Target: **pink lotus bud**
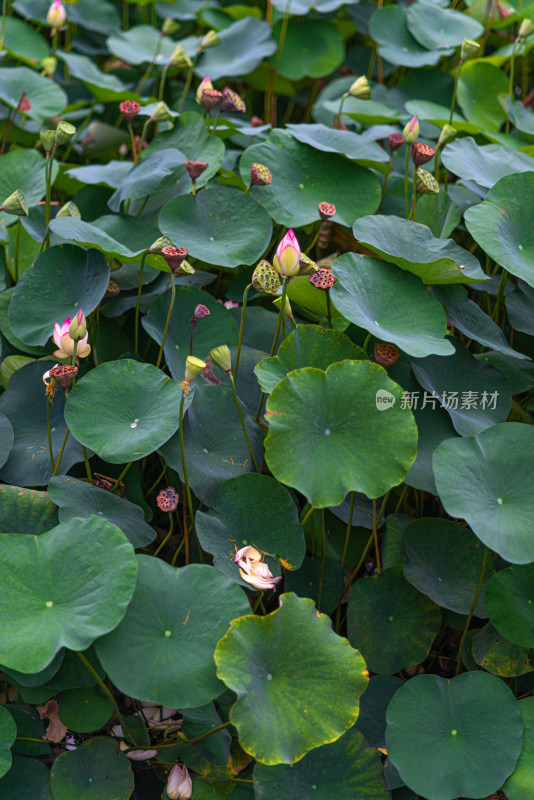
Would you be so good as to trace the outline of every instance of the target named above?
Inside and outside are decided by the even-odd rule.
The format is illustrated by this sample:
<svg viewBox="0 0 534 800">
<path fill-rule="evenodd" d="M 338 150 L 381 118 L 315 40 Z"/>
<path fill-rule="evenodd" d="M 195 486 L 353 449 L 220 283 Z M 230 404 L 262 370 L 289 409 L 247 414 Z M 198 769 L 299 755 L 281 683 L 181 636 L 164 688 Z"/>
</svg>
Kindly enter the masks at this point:
<svg viewBox="0 0 534 800">
<path fill-rule="evenodd" d="M 203 92 L 207 90 L 211 90 L 214 88 L 212 82 L 207 74 L 200 84 L 197 90 L 196 95 L 196 103 L 201 104 Z"/>
<path fill-rule="evenodd" d="M 166 793 L 169 800 L 189 800 L 192 796 L 192 782 L 186 766 L 181 767 L 176 763 L 170 771 L 166 787 Z"/>
<path fill-rule="evenodd" d="M 61 326 L 57 323 L 54 323 L 54 331 L 52 338 L 58 349 L 52 354 L 58 358 L 71 358 L 74 352 L 74 341 L 69 334 L 69 330 L 72 322 L 72 318 L 67 318 Z M 82 339 L 78 340 L 77 349 L 77 357 L 84 358 L 90 354 L 91 348 L 88 342 L 88 333 Z"/>
<path fill-rule="evenodd" d="M 71 338 L 75 341 L 79 341 L 83 339 L 86 335 L 87 331 L 86 319 L 82 309 L 80 308 L 75 317 L 71 322 L 69 329 L 69 334 Z"/>
<path fill-rule="evenodd" d="M 47 14 L 47 21 L 51 28 L 58 29 L 65 23 L 66 17 L 66 11 L 61 1 L 62 0 L 53 0 Z"/>
<path fill-rule="evenodd" d="M 413 144 L 417 139 L 419 135 L 419 125 L 417 115 L 416 115 L 408 122 L 403 131 L 404 139 L 407 144 Z"/>
<path fill-rule="evenodd" d="M 294 276 L 298 273 L 300 265 L 301 250 L 297 239 L 292 229 L 289 230 L 280 242 L 273 260 L 273 265 L 282 277 L 286 278 Z"/>
</svg>

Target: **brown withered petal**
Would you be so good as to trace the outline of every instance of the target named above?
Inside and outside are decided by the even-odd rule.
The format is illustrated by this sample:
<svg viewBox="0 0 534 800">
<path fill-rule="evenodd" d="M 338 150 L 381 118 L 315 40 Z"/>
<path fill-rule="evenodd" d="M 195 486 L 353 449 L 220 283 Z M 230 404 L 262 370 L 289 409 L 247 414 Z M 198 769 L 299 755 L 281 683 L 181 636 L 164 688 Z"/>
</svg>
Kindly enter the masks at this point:
<svg viewBox="0 0 534 800">
<path fill-rule="evenodd" d="M 332 273 L 331 269 L 325 267 L 321 267 L 318 272 L 310 276 L 309 280 L 315 287 L 326 291 L 326 290 L 330 288 L 335 284 L 336 280 Z"/>
<path fill-rule="evenodd" d="M 160 510 L 170 512 L 175 511 L 178 506 L 179 500 L 179 496 L 174 487 L 169 486 L 159 492 L 156 498 L 156 502 Z"/>
<path fill-rule="evenodd" d="M 205 110 L 209 113 L 221 102 L 223 96 L 222 92 L 215 89 L 207 89 L 203 91 L 200 103 Z"/>
<path fill-rule="evenodd" d="M 329 203 L 325 202 L 320 202 L 318 205 L 318 209 L 321 219 L 324 221 L 328 220 L 330 217 L 334 216 L 336 212 L 336 208 L 334 204 Z"/>
<path fill-rule="evenodd" d="M 103 299 L 105 299 L 118 296 L 120 293 L 120 287 L 117 281 L 112 278 L 110 278 L 106 292 Z"/>
<path fill-rule="evenodd" d="M 251 165 L 250 176 L 250 186 L 262 186 L 272 184 L 272 174 L 268 167 L 259 163 L 254 163 Z"/>
<path fill-rule="evenodd" d="M 265 124 L 264 120 L 259 117 L 254 115 L 251 119 L 251 127 L 255 128 L 263 126 Z"/>
<path fill-rule="evenodd" d="M 58 365 L 49 370 L 49 376 L 55 379 L 56 383 L 64 389 L 68 389 L 72 383 L 78 372 L 78 367 L 69 365 Z"/>
<path fill-rule="evenodd" d="M 208 168 L 209 164 L 208 162 L 194 161 L 187 160 L 183 163 L 191 179 L 194 183 L 198 179 L 203 172 Z"/>
<path fill-rule="evenodd" d="M 113 487 L 113 483 L 110 481 L 102 477 L 98 477 L 95 486 L 109 492 L 111 492 L 111 491 Z"/>
<path fill-rule="evenodd" d="M 404 137 L 402 133 L 392 133 L 388 135 L 388 142 L 391 153 L 400 147 L 405 143 Z"/>
<path fill-rule="evenodd" d="M 168 246 L 162 248 L 161 253 L 173 274 L 176 274 L 179 270 L 181 264 L 186 258 L 188 254 L 188 249 L 181 247 Z"/>
<path fill-rule="evenodd" d="M 202 304 L 198 304 L 195 309 L 194 315 L 193 319 L 197 320 L 205 318 L 210 315 L 210 310 L 206 306 Z"/>
<path fill-rule="evenodd" d="M 399 348 L 394 344 L 386 342 L 379 342 L 375 344 L 374 353 L 376 363 L 382 366 L 391 366 L 397 362 L 401 354 Z"/>
<path fill-rule="evenodd" d="M 434 148 L 421 142 L 416 142 L 411 145 L 411 154 L 412 160 L 415 166 L 421 166 L 431 160 L 435 154 Z"/>
<path fill-rule="evenodd" d="M 134 118 L 140 111 L 140 104 L 134 101 L 127 100 L 120 103 L 119 107 L 120 111 L 126 120 L 127 122 L 131 122 Z"/>
<path fill-rule="evenodd" d="M 227 87 L 223 89 L 221 104 L 221 111 L 223 112 L 240 114 L 241 113 L 246 113 L 246 105 L 242 98 L 235 92 Z"/>
</svg>

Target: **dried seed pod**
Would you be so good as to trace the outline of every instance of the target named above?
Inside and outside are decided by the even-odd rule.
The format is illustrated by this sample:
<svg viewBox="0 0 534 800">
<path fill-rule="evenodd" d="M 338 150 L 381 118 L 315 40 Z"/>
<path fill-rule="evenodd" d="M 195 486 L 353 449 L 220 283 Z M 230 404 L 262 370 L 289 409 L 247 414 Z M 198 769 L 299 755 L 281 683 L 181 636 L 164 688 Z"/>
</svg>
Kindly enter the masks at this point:
<svg viewBox="0 0 534 800">
<path fill-rule="evenodd" d="M 176 511 L 179 501 L 179 496 L 173 486 L 169 486 L 159 492 L 156 498 L 156 502 L 160 510 L 170 512 Z"/>
<path fill-rule="evenodd" d="M 195 309 L 193 319 L 198 320 L 205 318 L 210 315 L 210 311 L 206 306 L 202 304 L 198 304 Z"/>
<path fill-rule="evenodd" d="M 335 284 L 336 280 L 332 273 L 332 269 L 325 267 L 321 267 L 318 272 L 313 275 L 309 278 L 310 282 L 316 287 L 325 291 L 331 288 Z"/>
<path fill-rule="evenodd" d="M 222 92 L 212 88 L 211 89 L 207 89 L 203 90 L 200 101 L 200 103 L 205 110 L 209 113 L 220 104 L 223 96 Z"/>
<path fill-rule="evenodd" d="M 59 386 L 65 390 L 69 388 L 78 372 L 78 366 L 62 365 L 57 365 L 49 370 L 49 377 L 54 379 Z"/>
<path fill-rule="evenodd" d="M 401 351 L 395 344 L 386 342 L 376 342 L 374 350 L 374 355 L 376 363 L 385 367 L 390 366 L 396 363 L 401 355 Z"/>
<path fill-rule="evenodd" d="M 272 184 L 272 175 L 267 166 L 259 163 L 254 163 L 251 165 L 250 176 L 250 186 L 262 186 Z"/>
<path fill-rule="evenodd" d="M 399 133 L 392 133 L 388 135 L 388 142 L 391 154 L 405 143 L 403 134 Z"/>
<path fill-rule="evenodd" d="M 104 296 L 104 300 L 109 298 L 118 296 L 120 293 L 120 287 L 117 281 L 111 278 L 110 278 L 106 292 Z"/>
<path fill-rule="evenodd" d="M 411 157 L 415 166 L 419 167 L 431 160 L 435 156 L 435 151 L 433 147 L 420 142 L 414 142 L 411 147 Z"/>
<path fill-rule="evenodd" d="M 161 253 L 173 274 L 177 274 L 180 270 L 180 266 L 187 256 L 189 251 L 186 248 L 170 246 L 161 248 Z"/>
<path fill-rule="evenodd" d="M 120 103 L 119 106 L 120 111 L 126 120 L 127 122 L 131 122 L 140 111 L 140 104 L 134 101 L 127 100 Z"/>
<path fill-rule="evenodd" d="M 223 89 L 221 104 L 221 111 L 223 112 L 241 114 L 246 113 L 246 105 L 242 98 L 234 91 L 227 87 Z"/>
<path fill-rule="evenodd" d="M 185 160 L 184 165 L 192 181 L 195 182 L 200 176 L 208 167 L 209 163 L 205 162 Z"/>
<path fill-rule="evenodd" d="M 324 222 L 334 216 L 336 212 L 336 208 L 334 204 L 329 203 L 325 202 L 320 202 L 318 205 L 318 210 L 321 218 Z"/>
</svg>

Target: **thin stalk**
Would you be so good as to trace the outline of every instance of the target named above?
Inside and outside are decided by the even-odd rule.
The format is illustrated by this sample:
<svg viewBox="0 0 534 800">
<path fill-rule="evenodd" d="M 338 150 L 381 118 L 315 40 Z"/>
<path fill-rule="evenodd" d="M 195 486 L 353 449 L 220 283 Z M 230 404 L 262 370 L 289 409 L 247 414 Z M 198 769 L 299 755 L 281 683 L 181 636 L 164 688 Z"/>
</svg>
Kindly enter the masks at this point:
<svg viewBox="0 0 534 800">
<path fill-rule="evenodd" d="M 508 275 L 507 270 L 503 269 L 501 275 L 494 311 L 492 316 L 496 323 L 498 324 L 502 303 L 505 287 Z"/>
<path fill-rule="evenodd" d="M 381 194 L 377 208 L 374 214 L 378 214 L 386 192 L 390 172 L 388 172 L 385 177 L 383 186 Z M 391 168 L 392 164 L 393 151 L 391 151 L 388 162 L 388 167 Z"/>
<path fill-rule="evenodd" d="M 282 285 L 282 294 L 280 308 L 274 337 L 270 353 L 270 357 L 274 356 L 280 330 L 281 324 L 284 314 L 286 297 L 287 293 L 287 289 L 288 279 L 284 277 Z"/>
<path fill-rule="evenodd" d="M 326 556 L 326 542 L 325 519 L 325 513 L 324 508 L 321 511 L 321 564 L 319 578 L 317 597 L 317 608 L 320 612 L 321 606 L 324 573 Z"/>
<path fill-rule="evenodd" d="M 86 447 L 82 444 L 82 451 L 83 453 L 86 472 L 87 477 L 90 484 L 91 482 L 92 485 L 93 480 L 87 451 Z"/>
<path fill-rule="evenodd" d="M 379 545 L 378 539 L 377 516 L 376 499 L 372 499 L 373 511 L 373 537 L 375 545 L 376 565 L 378 574 L 381 572 L 381 565 Z"/>
<path fill-rule="evenodd" d="M 165 474 L 167 470 L 167 464 L 165 464 L 157 479 L 156 480 L 145 495 L 145 501 L 156 488 Z"/>
<path fill-rule="evenodd" d="M 199 55 L 199 51 L 197 51 L 194 58 L 191 66 L 188 71 L 183 91 L 178 105 L 177 112 L 180 113 L 186 99 L 191 83 L 195 66 Z"/>
<path fill-rule="evenodd" d="M 234 376 L 230 372 L 229 376 L 231 382 L 231 386 L 235 404 L 237 409 L 242 429 L 256 472 L 260 473 L 261 471 L 256 460 L 254 453 L 248 434 L 241 409 L 239 400 L 237 395 Z"/>
<path fill-rule="evenodd" d="M 413 177 L 412 182 L 413 182 L 412 197 L 412 214 L 411 216 L 413 221 L 416 222 L 416 198 L 417 192 L 416 188 L 417 166 L 414 165 Z"/>
<path fill-rule="evenodd" d="M 181 551 L 186 541 L 186 538 L 184 534 L 180 543 L 176 549 L 171 562 L 171 566 L 175 566 L 175 564 L 179 554 Z M 186 526 L 184 530 L 188 530 Z"/>
<path fill-rule="evenodd" d="M 7 6 L 7 0 L 3 0 L 2 7 L 2 26 L 0 42 L 0 51 L 2 50 L 5 37 L 6 24 Z"/>
<path fill-rule="evenodd" d="M 259 421 L 263 404 L 263 402 L 266 395 L 263 391 L 260 396 L 260 398 L 255 418 L 256 423 L 259 423 Z"/>
<path fill-rule="evenodd" d="M 339 125 L 342 111 L 344 103 L 347 97 L 349 97 L 349 93 L 347 92 L 342 95 L 338 112 L 335 121 L 335 127 L 337 128 Z"/>
<path fill-rule="evenodd" d="M 134 461 L 130 461 L 124 468 L 117 479 L 116 480 L 110 491 L 112 494 L 115 490 L 119 485 L 125 476 L 132 465 Z"/>
<path fill-rule="evenodd" d="M 63 454 L 69 434 L 69 428 L 67 428 L 64 437 L 58 458 L 55 466 L 53 472 L 53 477 L 56 476 Z"/>
<path fill-rule="evenodd" d="M 172 535 L 173 531 L 174 524 L 173 519 L 173 513 L 169 511 L 169 531 L 163 540 L 157 548 L 152 557 L 157 557 L 159 553 L 163 548 Z"/>
<path fill-rule="evenodd" d="M 369 332 L 365 339 L 363 344 L 363 348 L 367 353 L 367 348 L 372 336 L 371 332 L 370 334 Z"/>
<path fill-rule="evenodd" d="M 16 109 L 13 109 L 12 113 L 10 112 L 5 132 L 0 150 L 0 156 L 4 154 L 5 148 L 7 144 L 9 133 L 11 129 L 15 116 L 17 112 Z"/>
<path fill-rule="evenodd" d="M 260 590 L 257 595 L 254 602 L 252 609 L 252 612 L 254 615 L 262 602 L 263 592 Z"/>
<path fill-rule="evenodd" d="M 114 696 L 87 659 L 80 650 L 75 652 L 86 668 L 106 695 L 114 707 L 115 713 L 123 730 L 123 733 L 129 737 L 134 745 L 136 745 L 136 741 L 130 730 L 126 724 L 121 714 Z"/>
<path fill-rule="evenodd" d="M 183 432 L 183 414 L 185 398 L 186 394 L 183 391 L 180 405 L 179 424 L 179 436 L 182 465 L 184 479 L 184 483 L 188 509 L 192 528 L 195 529 L 193 506 L 187 472 Z M 185 548 L 185 560 L 186 564 L 189 564 L 189 541 L 187 524 L 184 528 Z"/>
<path fill-rule="evenodd" d="M 164 347 L 167 334 L 172 313 L 175 301 L 176 288 L 175 285 L 175 277 L 174 273 L 171 273 L 171 297 L 170 301 L 169 310 L 167 316 L 163 333 L 162 341 L 160 347 L 156 364 L 155 366 L 159 368 L 163 354 Z"/>
<path fill-rule="evenodd" d="M 15 273 L 17 281 L 19 277 L 19 255 L 20 245 L 21 223 L 21 219 L 19 215 L 17 223 L 16 241 L 15 248 Z"/>
<path fill-rule="evenodd" d="M 66 150 L 63 156 L 63 163 L 67 162 L 74 145 L 78 139 L 80 134 L 89 122 L 92 115 L 94 111 L 94 106 L 92 106 L 81 124 L 78 128 L 76 133 L 69 142 Z"/>
<path fill-rule="evenodd" d="M 327 320 L 328 328 L 331 329 L 332 327 L 331 309 L 330 288 L 326 288 L 326 298 L 327 316 Z"/>
<path fill-rule="evenodd" d="M 159 92 L 158 97 L 160 102 L 163 101 L 165 85 L 166 81 L 167 71 L 171 63 L 168 63 L 163 69 L 159 87 Z"/>
<path fill-rule="evenodd" d="M 141 78 L 135 90 L 136 93 L 140 93 L 141 90 L 145 83 L 148 79 L 154 67 L 161 45 L 161 40 L 162 38 L 161 35 L 158 39 L 157 46 L 152 60 L 148 66 L 145 72 Z"/>
<path fill-rule="evenodd" d="M 481 590 L 486 567 L 487 560 L 489 552 L 489 548 L 485 547 L 477 586 L 472 604 L 465 624 L 461 639 L 459 644 L 456 662 L 455 676 L 459 674 L 461 668 L 463 647 L 478 600 Z"/>
<path fill-rule="evenodd" d="M 436 147 L 435 160 L 435 178 L 438 184 L 439 184 L 440 174 L 440 153 L 439 142 Z"/>
<path fill-rule="evenodd" d="M 245 289 L 243 294 L 242 303 L 242 307 L 240 323 L 238 343 L 236 356 L 234 370 L 234 379 L 237 379 L 237 376 L 241 350 L 244 326 L 245 314 L 248 294 L 252 284 L 248 284 Z"/>
<path fill-rule="evenodd" d="M 395 508 L 394 512 L 396 515 L 400 509 L 402 503 L 407 492 L 409 487 L 406 485 L 404 485 L 399 497 L 399 499 Z"/>
<path fill-rule="evenodd" d="M 51 467 L 54 475 L 55 468 L 51 432 L 51 423 L 50 402 L 48 398 L 46 398 L 47 414 L 47 426 L 48 442 Z"/>
<path fill-rule="evenodd" d="M 139 334 L 139 319 L 140 303 L 142 291 L 142 283 L 145 260 L 147 255 L 149 251 L 147 250 L 143 252 L 141 262 L 137 299 L 135 313 L 135 336 L 134 340 L 135 346 L 134 351 L 136 355 L 138 354 Z"/>
<path fill-rule="evenodd" d="M 343 594 L 349 592 L 350 588 L 357 577 L 360 570 L 364 563 L 370 549 L 373 543 L 373 533 L 371 533 L 358 563 L 346 585 Z M 336 617 L 336 632 L 339 632 L 341 622 L 339 613 Z M 340 611 L 340 604 L 338 607 L 338 611 Z"/>
<path fill-rule="evenodd" d="M 71 364 L 72 366 L 76 366 L 76 362 L 77 350 L 78 341 L 74 339 L 73 346 L 73 353 L 71 359 Z"/>
<path fill-rule="evenodd" d="M 133 165 L 135 166 L 137 163 L 137 156 L 135 142 L 135 138 L 131 122 L 128 122 L 127 126 L 130 134 L 132 154 L 133 154 Z"/>
<path fill-rule="evenodd" d="M 152 121 L 150 116 L 144 123 L 140 139 L 139 153 L 141 153 L 149 125 L 151 121 Z M 148 198 L 148 195 L 145 201 L 145 203 Z"/>
<path fill-rule="evenodd" d="M 344 567 L 347 555 L 350 536 L 351 532 L 353 515 L 355 500 L 355 492 L 352 490 L 350 503 L 349 516 L 346 531 L 343 553 L 342 554 L 341 565 L 342 569 Z"/>
<path fill-rule="evenodd" d="M 514 43 L 512 52 L 510 69 L 509 92 L 510 97 L 513 102 L 513 86 L 515 66 L 516 47 L 518 42 L 520 41 L 518 37 Z M 508 113 L 507 117 L 505 129 L 505 133 L 509 135 L 510 127 L 510 118 Z"/>
<path fill-rule="evenodd" d="M 159 745 L 150 746 L 150 749 L 158 750 L 171 748 L 188 746 L 203 740 L 216 733 L 229 727 L 232 723 L 228 721 L 214 728 L 213 728 L 197 737 L 187 740 L 179 740 L 172 742 Z M 125 753 L 129 750 L 140 749 L 136 746 L 124 751 Z"/>
<path fill-rule="evenodd" d="M 311 242 L 305 250 L 305 254 L 308 254 L 312 250 L 316 243 L 320 235 L 322 227 L 322 221 L 319 221 Z"/>
<path fill-rule="evenodd" d="M 404 187 L 405 207 L 405 215 L 407 220 L 409 217 L 409 198 L 408 189 L 409 167 L 409 161 L 410 149 L 408 145 L 406 145 L 405 171 Z"/>
<path fill-rule="evenodd" d="M 452 126 L 455 103 L 456 98 L 457 86 L 460 74 L 461 68 L 463 63 L 460 59 L 455 77 L 453 92 L 450 111 L 449 121 L 449 125 Z"/>
<path fill-rule="evenodd" d="M 300 522 L 301 527 L 304 528 L 308 520 L 311 516 L 312 515 L 314 510 L 313 506 L 310 506 L 310 507 Z"/>
</svg>

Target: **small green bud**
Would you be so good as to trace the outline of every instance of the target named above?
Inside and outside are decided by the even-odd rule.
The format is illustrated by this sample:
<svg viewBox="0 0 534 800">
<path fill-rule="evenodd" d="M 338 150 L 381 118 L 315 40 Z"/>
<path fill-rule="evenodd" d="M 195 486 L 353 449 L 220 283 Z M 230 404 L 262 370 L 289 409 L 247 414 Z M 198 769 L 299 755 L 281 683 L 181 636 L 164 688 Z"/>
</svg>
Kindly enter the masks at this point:
<svg viewBox="0 0 534 800">
<path fill-rule="evenodd" d="M 80 341 L 85 337 L 87 332 L 86 319 L 82 309 L 79 309 L 76 315 L 72 320 L 69 329 L 69 335 L 73 341 Z"/>
<path fill-rule="evenodd" d="M 371 99 L 371 91 L 370 86 L 368 80 L 366 76 L 361 76 L 353 83 L 349 89 L 348 94 L 353 97 L 360 99 Z"/>
<path fill-rule="evenodd" d="M 448 124 L 445 124 L 441 131 L 438 142 L 438 146 L 443 146 L 450 142 L 455 137 L 457 132 L 455 128 Z"/>
<path fill-rule="evenodd" d="M 209 351 L 209 357 L 212 362 L 226 373 L 231 373 L 232 368 L 230 350 L 226 345 L 221 345 Z"/>
<path fill-rule="evenodd" d="M 28 216 L 28 207 L 22 190 L 17 190 L 5 199 L 0 207 L 0 211 L 17 216 Z"/>
<path fill-rule="evenodd" d="M 163 23 L 162 28 L 162 35 L 171 36 L 177 32 L 181 27 L 180 23 L 175 20 L 171 18 L 166 18 Z"/>
<path fill-rule="evenodd" d="M 172 247 L 173 243 L 171 239 L 167 236 L 163 235 L 156 240 L 149 248 L 149 252 L 153 254 L 161 254 L 162 249 L 165 247 Z"/>
<path fill-rule="evenodd" d="M 525 38 L 531 35 L 534 31 L 534 21 L 528 18 L 524 18 L 521 23 L 518 33 L 518 38 Z"/>
<path fill-rule="evenodd" d="M 202 51 L 219 45 L 220 41 L 218 34 L 214 30 L 210 30 L 204 37 L 200 45 L 199 50 Z"/>
<path fill-rule="evenodd" d="M 189 68 L 192 66 L 192 62 L 190 58 L 185 51 L 182 45 L 177 45 L 177 46 L 171 55 L 169 62 L 170 65 L 179 68 L 183 68 L 185 67 Z"/>
<path fill-rule="evenodd" d="M 154 122 L 159 123 L 172 120 L 173 119 L 173 115 L 171 111 L 165 102 L 160 101 L 155 108 L 151 116 L 151 120 Z"/>
<path fill-rule="evenodd" d="M 46 153 L 49 154 L 52 150 L 55 144 L 56 140 L 56 130 L 42 130 L 39 135 L 41 143 Z"/>
<path fill-rule="evenodd" d="M 460 57 L 462 63 L 474 57 L 480 49 L 480 45 L 476 41 L 466 38 L 462 41 L 461 51 L 461 55 Z"/>
<path fill-rule="evenodd" d="M 55 136 L 55 142 L 56 146 L 60 146 L 68 142 L 76 132 L 76 128 L 70 123 L 66 121 L 61 121 L 58 125 L 56 129 Z"/>
</svg>

